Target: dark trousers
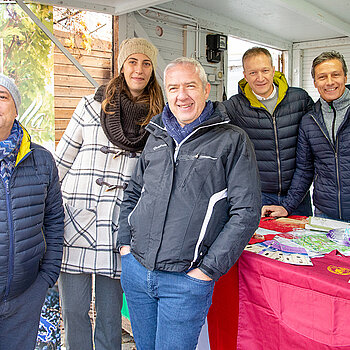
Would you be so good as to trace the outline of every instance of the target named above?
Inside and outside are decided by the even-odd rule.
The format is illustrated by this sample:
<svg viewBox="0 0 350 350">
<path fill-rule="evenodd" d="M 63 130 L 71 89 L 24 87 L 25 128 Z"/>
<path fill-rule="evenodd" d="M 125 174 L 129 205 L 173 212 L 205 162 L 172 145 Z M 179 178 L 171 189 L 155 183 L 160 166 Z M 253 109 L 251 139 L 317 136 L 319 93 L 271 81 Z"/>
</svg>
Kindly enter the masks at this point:
<svg viewBox="0 0 350 350">
<path fill-rule="evenodd" d="M 40 318 L 41 311 L 48 288 L 48 283 L 39 274 L 37 278 L 31 286 L 23 293 L 13 299 L 0 302 L 0 350 L 32 350 L 35 348 Z"/>
</svg>

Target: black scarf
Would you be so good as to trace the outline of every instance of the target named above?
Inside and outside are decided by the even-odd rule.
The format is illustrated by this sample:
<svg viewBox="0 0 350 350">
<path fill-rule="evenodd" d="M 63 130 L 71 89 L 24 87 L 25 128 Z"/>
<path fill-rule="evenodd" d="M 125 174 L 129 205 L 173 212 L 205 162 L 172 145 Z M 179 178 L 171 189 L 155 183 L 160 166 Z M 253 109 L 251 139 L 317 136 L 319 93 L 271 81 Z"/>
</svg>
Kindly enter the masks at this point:
<svg viewBox="0 0 350 350">
<path fill-rule="evenodd" d="M 118 88 L 118 92 L 112 99 L 112 105 L 107 105 L 107 111 L 112 113 L 106 114 L 101 107 L 100 121 L 101 119 L 101 125 L 106 136 L 113 144 L 121 148 L 121 149 L 133 152 L 142 151 L 149 135 L 147 131 L 140 124 L 146 117 L 149 111 L 149 106 L 146 104 L 137 104 L 130 100 L 126 93 L 122 92 L 120 93 Z M 94 97 L 95 100 L 102 103 L 104 99 L 106 86 L 101 86 L 98 89 Z"/>
</svg>

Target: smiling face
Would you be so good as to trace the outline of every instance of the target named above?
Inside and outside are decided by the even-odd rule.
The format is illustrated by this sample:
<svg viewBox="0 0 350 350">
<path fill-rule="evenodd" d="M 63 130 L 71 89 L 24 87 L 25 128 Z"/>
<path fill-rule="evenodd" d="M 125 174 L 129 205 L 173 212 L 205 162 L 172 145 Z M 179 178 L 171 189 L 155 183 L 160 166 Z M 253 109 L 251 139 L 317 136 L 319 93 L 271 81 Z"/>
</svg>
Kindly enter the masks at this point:
<svg viewBox="0 0 350 350">
<path fill-rule="evenodd" d="M 200 116 L 206 105 L 206 100 L 209 96 L 210 90 L 210 84 L 206 83 L 205 88 L 194 65 L 188 64 L 179 64 L 167 69 L 165 77 L 165 88 L 168 101 L 169 107 L 179 123 L 182 127 L 192 122 Z"/>
<path fill-rule="evenodd" d="M 269 57 L 264 54 L 260 54 L 248 57 L 244 59 L 244 76 L 249 85 L 255 94 L 265 98 L 269 97 L 273 91 L 273 79 L 275 71 L 274 67 L 271 65 L 271 61 Z"/>
<path fill-rule="evenodd" d="M 0 85 L 0 141 L 6 140 L 9 135 L 10 135 L 14 121 L 17 115 L 15 104 L 13 99 L 11 95 L 8 90 L 4 87 Z"/>
<path fill-rule="evenodd" d="M 133 97 L 137 97 L 142 94 L 143 91 L 147 85 L 151 77 L 153 70 L 152 61 L 144 54 L 132 54 L 126 59 L 121 70 L 122 73 L 124 74 L 125 80 L 131 93 Z"/>
<path fill-rule="evenodd" d="M 330 102 L 335 100 L 342 96 L 345 90 L 345 85 L 347 80 L 347 76 L 345 75 L 343 70 L 342 63 L 337 59 L 331 59 L 321 63 L 315 67 L 315 72 L 314 85 L 317 89 L 320 95 L 326 102 Z"/>
</svg>

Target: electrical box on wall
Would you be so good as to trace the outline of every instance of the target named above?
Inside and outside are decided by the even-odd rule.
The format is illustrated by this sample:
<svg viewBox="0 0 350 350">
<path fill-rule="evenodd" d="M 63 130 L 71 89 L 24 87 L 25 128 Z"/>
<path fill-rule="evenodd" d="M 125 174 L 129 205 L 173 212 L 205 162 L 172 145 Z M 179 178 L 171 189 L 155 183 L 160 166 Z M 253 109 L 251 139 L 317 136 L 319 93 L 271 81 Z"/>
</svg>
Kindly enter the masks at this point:
<svg viewBox="0 0 350 350">
<path fill-rule="evenodd" d="M 208 34 L 206 37 L 206 47 L 207 45 L 206 51 L 207 61 L 213 63 L 217 63 L 221 61 L 221 52 L 225 50 L 227 50 L 227 37 L 226 35 L 218 34 Z"/>
</svg>

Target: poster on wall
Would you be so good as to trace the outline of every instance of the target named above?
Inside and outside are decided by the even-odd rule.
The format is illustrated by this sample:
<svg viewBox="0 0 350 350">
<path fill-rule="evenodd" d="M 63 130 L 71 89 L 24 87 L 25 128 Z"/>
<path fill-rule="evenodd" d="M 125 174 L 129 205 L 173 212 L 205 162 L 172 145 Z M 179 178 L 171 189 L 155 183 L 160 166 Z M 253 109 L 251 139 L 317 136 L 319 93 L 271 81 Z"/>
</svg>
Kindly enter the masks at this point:
<svg viewBox="0 0 350 350">
<path fill-rule="evenodd" d="M 22 104 L 19 113 L 18 119 L 30 134 L 33 141 L 42 145 L 52 151 L 54 150 L 54 140 L 55 136 L 54 123 L 54 84 L 53 77 L 54 73 L 53 58 L 53 45 L 50 39 L 34 23 L 17 4 L 6 4 L 2 3 L 0 6 L 0 72 L 14 79 L 20 91 L 22 99 Z M 38 4 L 30 4 L 29 7 L 42 22 L 52 31 L 53 25 L 53 15 L 52 6 L 46 6 Z"/>
<path fill-rule="evenodd" d="M 54 123 L 54 84 L 53 45 L 50 39 L 34 23 L 17 4 L 4 3 L 0 5 L 0 72 L 12 78 L 20 90 L 22 101 L 18 117 L 19 121 L 27 130 L 31 136 L 32 141 L 42 145 L 51 151 L 54 151 L 55 130 Z M 56 349 L 61 349 L 59 298 L 57 286 L 48 291 L 41 315 L 36 348 L 45 350 Z M 52 31 L 53 25 L 53 15 L 52 6 L 46 6 L 38 4 L 29 4 L 30 8 L 39 19 Z"/>
</svg>

